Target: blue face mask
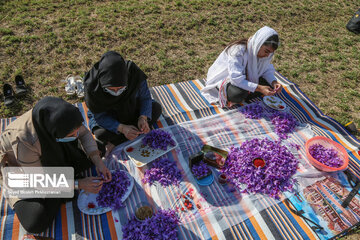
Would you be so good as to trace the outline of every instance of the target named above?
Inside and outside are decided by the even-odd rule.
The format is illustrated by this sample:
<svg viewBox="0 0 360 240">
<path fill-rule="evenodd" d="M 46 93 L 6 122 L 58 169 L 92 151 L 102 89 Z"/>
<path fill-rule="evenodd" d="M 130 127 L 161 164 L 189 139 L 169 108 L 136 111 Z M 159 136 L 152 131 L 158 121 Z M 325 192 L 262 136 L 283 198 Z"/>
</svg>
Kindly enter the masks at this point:
<svg viewBox="0 0 360 240">
<path fill-rule="evenodd" d="M 78 131 L 76 136 L 72 137 L 57 138 L 56 137 L 56 142 L 71 142 L 76 140 L 77 139 L 79 135 L 79 131 Z"/>
<path fill-rule="evenodd" d="M 104 88 L 104 91 L 114 96 L 120 96 L 126 89 L 126 87 L 125 87 L 121 89 L 120 89 L 116 92 L 107 88 Z"/>
</svg>

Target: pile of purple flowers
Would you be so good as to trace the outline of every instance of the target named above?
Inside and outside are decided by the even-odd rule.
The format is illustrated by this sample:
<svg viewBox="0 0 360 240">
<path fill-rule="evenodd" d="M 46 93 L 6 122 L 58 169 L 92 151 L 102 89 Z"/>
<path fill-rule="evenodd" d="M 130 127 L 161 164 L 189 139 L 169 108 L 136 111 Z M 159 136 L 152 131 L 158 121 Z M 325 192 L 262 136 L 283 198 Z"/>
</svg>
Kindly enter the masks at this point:
<svg viewBox="0 0 360 240">
<path fill-rule="evenodd" d="M 231 147 L 228 157 L 224 167 L 221 171 L 226 174 L 229 180 L 238 188 L 247 187 L 241 192 L 247 192 L 268 194 L 271 197 L 278 198 L 280 193 L 287 190 L 291 191 L 295 182 L 295 180 L 291 178 L 296 172 L 298 161 L 288 149 L 284 146 L 280 145 L 280 141 L 274 142 L 268 139 L 263 139 L 261 140 L 256 138 L 245 142 L 239 147 Z M 261 157 L 265 162 L 265 167 L 254 167 L 253 160 Z"/>
<path fill-rule="evenodd" d="M 196 178 L 200 179 L 201 178 L 208 175 L 211 170 L 210 169 L 204 161 L 201 161 L 197 164 L 192 166 L 192 172 Z"/>
<path fill-rule="evenodd" d="M 122 227 L 123 237 L 124 240 L 151 240 L 155 239 L 160 240 L 171 240 L 178 239 L 177 234 L 177 226 L 179 222 L 179 219 L 174 210 L 159 210 L 153 217 L 145 219 L 144 221 L 139 221 L 134 217 L 130 219 L 128 223 Z"/>
<path fill-rule="evenodd" d="M 244 114 L 246 118 L 254 119 L 258 119 L 262 117 L 263 109 L 264 108 L 260 105 L 261 104 L 257 102 L 253 104 L 249 104 L 243 107 L 240 111 Z"/>
<path fill-rule="evenodd" d="M 152 168 L 145 171 L 144 178 L 142 179 L 143 183 L 149 183 L 150 185 L 157 181 L 164 187 L 174 184 L 177 186 L 179 186 L 182 176 L 180 171 L 177 167 L 175 162 L 165 158 L 158 160 L 154 162 Z"/>
<path fill-rule="evenodd" d="M 323 145 L 319 144 L 315 144 L 310 146 L 309 151 L 312 157 L 323 164 L 324 164 L 331 167 L 338 168 L 342 166 L 344 162 L 343 161 L 339 156 L 337 151 L 333 148 L 325 148 Z"/>
<path fill-rule="evenodd" d="M 130 180 L 125 172 L 118 170 L 116 170 L 116 171 L 112 173 L 112 180 L 109 182 L 104 182 L 102 187 L 96 199 L 99 206 L 104 207 L 109 207 L 115 210 L 125 206 L 122 202 L 121 199 L 124 195 L 128 188 L 130 184 Z"/>
<path fill-rule="evenodd" d="M 166 151 L 168 146 L 175 146 L 176 144 L 174 140 L 172 138 L 171 134 L 163 130 L 159 129 L 154 129 L 156 130 L 153 130 L 145 136 L 142 140 L 143 145 L 146 145 L 154 149 L 160 149 L 164 151 Z"/>
<path fill-rule="evenodd" d="M 275 126 L 275 131 L 280 138 L 281 139 L 286 139 L 288 138 L 287 134 L 293 131 L 298 124 L 296 119 L 291 113 L 283 112 L 274 112 L 270 117 L 271 120 L 273 125 Z"/>
</svg>

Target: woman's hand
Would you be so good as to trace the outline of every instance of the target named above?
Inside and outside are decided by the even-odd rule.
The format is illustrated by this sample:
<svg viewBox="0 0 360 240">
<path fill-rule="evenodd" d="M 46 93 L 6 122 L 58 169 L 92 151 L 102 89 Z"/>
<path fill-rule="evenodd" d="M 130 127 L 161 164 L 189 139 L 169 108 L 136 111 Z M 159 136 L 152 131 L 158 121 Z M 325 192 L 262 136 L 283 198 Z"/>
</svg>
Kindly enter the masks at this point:
<svg viewBox="0 0 360 240">
<path fill-rule="evenodd" d="M 102 180 L 104 180 L 104 182 L 108 182 L 111 181 L 112 178 L 111 173 L 100 156 L 99 154 L 91 154 L 90 158 L 92 162 L 93 162 L 96 167 L 96 170 L 98 175 L 102 175 Z M 97 152 L 99 152 L 98 150 Z"/>
<path fill-rule="evenodd" d="M 271 96 L 275 94 L 276 93 L 270 86 L 258 85 L 258 86 L 255 91 L 259 92 L 266 96 Z"/>
<path fill-rule="evenodd" d="M 282 86 L 280 83 L 275 80 L 275 81 L 272 82 L 272 87 L 275 89 L 273 90 L 276 94 L 277 93 L 281 92 Z"/>
<path fill-rule="evenodd" d="M 98 175 L 102 175 L 104 182 L 110 182 L 112 178 L 110 170 L 109 170 L 101 159 L 95 163 L 96 169 Z"/>
<path fill-rule="evenodd" d="M 118 131 L 124 134 L 127 139 L 132 140 L 136 138 L 141 133 L 136 127 L 132 125 L 128 125 L 120 124 L 118 128 Z"/>
<path fill-rule="evenodd" d="M 83 191 L 88 192 L 96 194 L 101 190 L 103 183 L 102 178 L 100 177 L 85 177 L 87 178 L 80 179 L 78 180 L 79 188 L 80 189 L 85 190 Z"/>
<path fill-rule="evenodd" d="M 147 119 L 147 116 L 141 115 L 138 120 L 138 130 L 139 128 L 141 132 L 146 134 L 149 133 L 150 129 Z"/>
</svg>

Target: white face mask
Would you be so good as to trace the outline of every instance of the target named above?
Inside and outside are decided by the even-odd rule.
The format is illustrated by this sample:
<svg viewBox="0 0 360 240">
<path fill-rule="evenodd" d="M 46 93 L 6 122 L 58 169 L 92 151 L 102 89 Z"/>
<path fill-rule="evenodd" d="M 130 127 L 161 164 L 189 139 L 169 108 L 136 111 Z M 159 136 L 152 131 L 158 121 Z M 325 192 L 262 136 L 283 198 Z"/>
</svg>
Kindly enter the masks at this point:
<svg viewBox="0 0 360 240">
<path fill-rule="evenodd" d="M 104 88 L 104 91 L 114 96 L 120 96 L 126 89 L 126 87 L 125 87 L 121 89 L 120 89 L 116 92 L 107 88 Z"/>
</svg>

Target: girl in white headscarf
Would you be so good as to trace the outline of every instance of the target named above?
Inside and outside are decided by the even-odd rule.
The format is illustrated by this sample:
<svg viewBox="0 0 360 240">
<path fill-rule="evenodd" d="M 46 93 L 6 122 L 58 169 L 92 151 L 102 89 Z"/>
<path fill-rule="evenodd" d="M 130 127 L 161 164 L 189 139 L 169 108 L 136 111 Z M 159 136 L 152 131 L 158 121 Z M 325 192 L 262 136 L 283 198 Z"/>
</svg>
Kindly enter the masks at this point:
<svg viewBox="0 0 360 240">
<path fill-rule="evenodd" d="M 258 30 L 253 36 L 248 39 L 244 39 L 236 41 L 227 46 L 209 69 L 207 74 L 206 85 L 201 91 L 205 98 L 211 103 L 219 102 L 221 107 L 231 106 L 234 103 L 239 103 L 245 100 L 262 94 L 266 96 L 269 96 L 281 91 L 282 85 L 276 81 L 274 74 L 275 70 L 271 62 L 274 52 L 278 48 L 279 42 L 279 38 L 276 31 L 269 27 L 265 26 Z M 253 93 L 258 92 L 257 95 Z"/>
</svg>

